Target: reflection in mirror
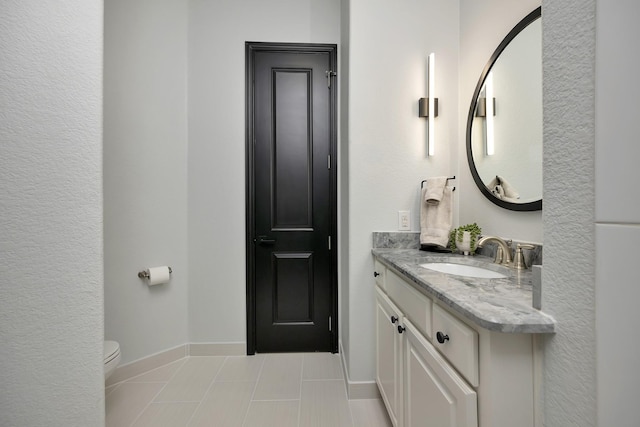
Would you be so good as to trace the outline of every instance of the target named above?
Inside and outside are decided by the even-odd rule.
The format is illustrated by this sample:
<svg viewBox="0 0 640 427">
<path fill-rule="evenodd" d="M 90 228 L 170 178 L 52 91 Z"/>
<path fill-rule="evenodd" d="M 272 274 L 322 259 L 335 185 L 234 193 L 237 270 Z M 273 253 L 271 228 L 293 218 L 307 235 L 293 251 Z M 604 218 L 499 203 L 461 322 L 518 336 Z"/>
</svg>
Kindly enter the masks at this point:
<svg viewBox="0 0 640 427">
<path fill-rule="evenodd" d="M 467 154 L 472 174 L 476 183 L 485 196 L 501 207 L 514 210 L 540 210 L 542 203 L 542 100 L 541 31 L 540 8 L 520 22 L 500 45 L 485 68 L 475 92 L 469 115 L 467 134 Z"/>
</svg>

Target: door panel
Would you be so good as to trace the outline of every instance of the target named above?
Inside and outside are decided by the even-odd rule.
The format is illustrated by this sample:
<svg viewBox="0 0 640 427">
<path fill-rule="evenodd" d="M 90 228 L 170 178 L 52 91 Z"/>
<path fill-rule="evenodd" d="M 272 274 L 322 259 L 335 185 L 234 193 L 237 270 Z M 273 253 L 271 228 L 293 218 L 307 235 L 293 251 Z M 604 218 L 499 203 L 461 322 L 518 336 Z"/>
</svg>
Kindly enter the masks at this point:
<svg viewBox="0 0 640 427">
<path fill-rule="evenodd" d="M 312 76 L 311 70 L 299 69 L 273 70 L 273 86 L 274 108 L 272 112 L 275 124 L 275 136 L 272 141 L 274 150 L 273 157 L 274 176 L 273 189 L 273 228 L 283 229 L 292 228 L 312 228 L 313 196 L 312 168 L 313 152 L 311 109 Z"/>
<path fill-rule="evenodd" d="M 376 287 L 376 381 L 394 427 L 402 426 L 403 407 L 402 392 L 402 354 L 402 335 L 398 333 L 397 327 L 402 321 L 402 312 Z"/>
<path fill-rule="evenodd" d="M 248 48 L 249 85 L 248 168 L 248 273 L 248 352 L 319 351 L 337 351 L 337 341 L 335 333 L 337 304 L 335 272 L 336 256 L 329 246 L 330 235 L 335 238 L 336 199 L 335 194 L 335 168 L 329 168 L 328 160 L 334 152 L 335 129 L 333 123 L 335 108 L 334 92 L 328 86 L 324 71 L 331 70 L 335 62 L 335 51 L 319 51 L 276 49 L 253 49 Z"/>
<path fill-rule="evenodd" d="M 273 267 L 274 275 L 273 279 L 274 289 L 273 300 L 274 304 L 273 311 L 274 315 L 273 322 L 280 325 L 288 323 L 312 323 L 314 318 L 313 289 L 313 253 L 273 253 L 275 263 Z"/>
</svg>

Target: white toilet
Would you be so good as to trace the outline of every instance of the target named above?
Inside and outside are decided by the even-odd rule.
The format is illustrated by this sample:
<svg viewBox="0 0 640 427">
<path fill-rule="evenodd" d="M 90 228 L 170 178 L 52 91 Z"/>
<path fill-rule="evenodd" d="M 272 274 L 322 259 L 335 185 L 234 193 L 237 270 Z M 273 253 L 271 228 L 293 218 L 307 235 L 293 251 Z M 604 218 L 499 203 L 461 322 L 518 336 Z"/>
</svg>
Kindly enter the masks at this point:
<svg viewBox="0 0 640 427">
<path fill-rule="evenodd" d="M 105 380 L 111 375 L 119 363 L 121 358 L 120 349 L 119 343 L 115 341 L 104 341 L 104 370 Z"/>
</svg>

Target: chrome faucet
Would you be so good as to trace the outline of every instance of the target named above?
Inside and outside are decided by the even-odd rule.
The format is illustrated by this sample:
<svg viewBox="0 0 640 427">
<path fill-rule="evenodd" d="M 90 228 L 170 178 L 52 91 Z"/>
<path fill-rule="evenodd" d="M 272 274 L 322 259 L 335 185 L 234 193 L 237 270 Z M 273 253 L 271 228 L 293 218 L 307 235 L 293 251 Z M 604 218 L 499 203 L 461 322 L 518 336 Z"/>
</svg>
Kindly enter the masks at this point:
<svg viewBox="0 0 640 427">
<path fill-rule="evenodd" d="M 494 241 L 498 244 L 498 248 L 494 262 L 505 266 L 512 267 L 512 262 L 510 246 L 506 241 L 499 237 L 495 236 L 484 236 L 477 241 L 477 247 L 483 247 L 484 243 L 490 241 Z"/>
</svg>

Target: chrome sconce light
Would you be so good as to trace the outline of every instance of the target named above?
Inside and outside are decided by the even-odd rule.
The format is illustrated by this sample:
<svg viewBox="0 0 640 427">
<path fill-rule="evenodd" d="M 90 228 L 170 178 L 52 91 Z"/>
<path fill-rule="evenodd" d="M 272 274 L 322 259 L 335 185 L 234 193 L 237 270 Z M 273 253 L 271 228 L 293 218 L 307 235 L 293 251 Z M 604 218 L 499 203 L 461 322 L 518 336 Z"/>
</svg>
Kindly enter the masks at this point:
<svg viewBox="0 0 640 427">
<path fill-rule="evenodd" d="M 428 128 L 428 156 L 433 156 L 435 152 L 435 133 L 434 118 L 438 116 L 438 98 L 435 98 L 435 57 L 434 53 L 430 53 L 428 59 L 428 73 L 427 77 L 428 85 L 428 98 L 419 98 L 419 117 L 424 117 L 429 119 Z"/>
<path fill-rule="evenodd" d="M 491 71 L 487 75 L 484 85 L 484 97 L 479 97 L 476 112 L 476 117 L 485 117 L 485 155 L 490 156 L 495 154 L 495 132 L 494 117 L 496 114 L 496 101 L 494 96 L 493 79 L 493 75 Z"/>
</svg>

